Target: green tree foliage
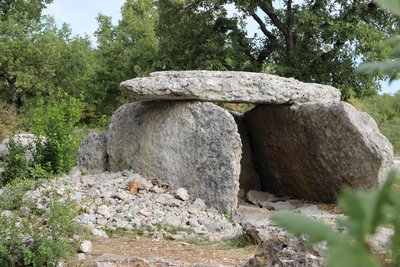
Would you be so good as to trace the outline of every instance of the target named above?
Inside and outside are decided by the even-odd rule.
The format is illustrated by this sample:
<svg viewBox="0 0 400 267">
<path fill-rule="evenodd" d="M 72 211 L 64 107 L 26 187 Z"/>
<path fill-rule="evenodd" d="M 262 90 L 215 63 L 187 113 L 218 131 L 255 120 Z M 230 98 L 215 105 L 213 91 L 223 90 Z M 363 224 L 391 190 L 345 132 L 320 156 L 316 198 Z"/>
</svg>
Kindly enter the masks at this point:
<svg viewBox="0 0 400 267">
<path fill-rule="evenodd" d="M 26 111 L 33 114 L 30 128 L 36 136 L 42 136 L 44 140 L 38 139 L 35 145 L 34 158 L 34 162 L 39 165 L 49 173 L 56 174 L 67 172 L 76 164 L 76 155 L 81 139 L 76 129 L 82 115 L 83 102 L 79 99 L 65 94 L 58 94 L 54 99 L 47 100 L 47 103 L 43 100 L 36 100 L 34 106 Z"/>
<path fill-rule="evenodd" d="M 337 224 L 345 230 L 340 233 L 323 224 L 306 217 L 288 212 L 279 213 L 273 216 L 273 220 L 279 225 L 286 228 L 290 232 L 298 236 L 305 234 L 311 244 L 315 244 L 325 240 L 328 246 L 327 253 L 327 265 L 332 267 L 336 266 L 341 267 L 362 266 L 366 267 L 385 266 L 400 266 L 400 177 L 397 176 L 395 171 L 391 171 L 384 185 L 380 188 L 366 192 L 356 191 L 349 189 L 344 190 L 338 201 L 338 205 L 347 218 L 338 220 Z M 381 258 L 372 251 L 370 244 L 370 237 L 378 231 L 379 227 L 389 227 L 395 231 L 391 238 L 391 250 L 388 251 L 386 260 Z M 400 6 L 391 0 L 377 0 L 377 2 L 392 10 L 393 14 L 400 14 Z M 390 114 L 390 112 L 383 112 L 383 114 Z M 390 72 L 390 67 L 386 69 Z"/>
<path fill-rule="evenodd" d="M 386 94 L 382 95 L 378 95 L 368 98 L 362 100 L 362 109 L 371 115 L 377 123 L 380 130 L 389 140 L 393 145 L 395 154 L 400 155 L 400 92 L 395 93 L 397 94 L 392 95 Z"/>
<path fill-rule="evenodd" d="M 71 32 L 67 25 L 58 30 L 52 18 L 41 18 L 40 14 L 45 5 L 53 1 L 20 1 L 2 1 L 0 8 L 2 15 L 0 21 L 0 98 L 19 107 L 23 106 L 27 99 L 42 95 L 47 96 L 60 89 L 74 94 L 86 88 L 88 83 L 92 77 L 93 55 L 89 40 L 81 37 L 71 37 Z"/>
<path fill-rule="evenodd" d="M 81 100 L 66 94 L 60 94 L 55 97 L 46 100 L 36 98 L 33 104 L 27 108 L 26 114 L 34 114 L 30 116 L 30 127 L 37 138 L 33 143 L 26 146 L 22 145 L 19 140 L 10 139 L 7 146 L 9 152 L 5 157 L 4 171 L 0 173 L 0 186 L 7 184 L 15 180 L 21 179 L 26 180 L 35 180 L 47 178 L 62 173 L 68 172 L 76 163 L 77 150 L 82 139 L 77 129 L 77 125 L 80 120 L 82 112 L 83 104 Z M 28 150 L 33 158 L 31 162 L 27 162 L 25 154 Z"/>
<path fill-rule="evenodd" d="M 125 80 L 146 75 L 155 70 L 157 60 L 158 48 L 158 40 L 155 34 L 155 25 L 158 19 L 158 15 L 151 1 L 147 0 L 127 0 L 121 10 L 122 18 L 116 26 L 112 25 L 110 17 L 101 15 L 97 18 L 99 26 L 95 34 L 97 38 L 98 46 L 96 53 L 96 61 L 95 76 L 93 84 L 93 89 L 89 95 L 92 102 L 90 109 L 92 120 L 100 114 L 110 114 L 124 101 L 119 92 L 119 83 Z"/>
<path fill-rule="evenodd" d="M 294 77 L 303 81 L 330 84 L 342 90 L 344 100 L 351 96 L 362 97 L 376 94 L 381 76 L 364 76 L 354 70 L 362 62 L 382 59 L 389 51 L 380 41 L 399 31 L 399 20 L 380 8 L 369 0 L 352 1 L 346 0 L 310 0 L 298 1 L 286 0 L 282 1 L 264 0 L 187 1 L 159 0 L 158 7 L 160 18 L 158 27 L 161 54 L 166 69 L 192 69 L 197 68 L 265 71 L 284 76 Z M 243 20 L 238 17 L 229 18 L 225 10 L 226 4 L 233 4 L 241 11 L 240 16 L 250 18 L 258 24 L 261 35 L 250 38 L 244 34 Z"/>
<path fill-rule="evenodd" d="M 156 5 L 160 17 L 157 26 L 157 35 L 160 41 L 160 50 L 159 52 L 160 68 L 164 70 L 191 70 L 196 69 L 219 70 L 257 70 L 257 65 L 252 56 L 253 50 L 247 37 L 245 32 L 241 26 L 242 21 L 239 17 L 228 18 L 226 9 L 223 5 L 206 3 L 198 1 L 192 1 L 188 2 L 169 0 L 160 0 Z"/>
<path fill-rule="evenodd" d="M 399 78 L 400 70 L 400 35 L 390 39 L 384 44 L 391 49 L 391 54 L 390 52 L 389 58 L 383 61 L 367 63 L 362 65 L 358 70 L 362 73 L 368 74 L 377 73 L 382 73 L 387 75 L 393 80 Z M 399 2 L 394 0 L 390 1 L 386 0 L 376 0 L 376 2 L 384 8 L 388 9 L 392 13 L 400 17 L 400 6 Z"/>
<path fill-rule="evenodd" d="M 374 94 L 379 84 L 374 76 L 364 76 L 355 71 L 358 62 L 370 61 L 383 58 L 387 53 L 387 49 L 380 41 L 399 31 L 399 20 L 393 16 L 381 9 L 374 3 L 368 0 L 355 1 L 341 0 L 306 0 L 298 4 L 291 0 L 284 0 L 280 6 L 271 0 L 265 1 L 258 0 L 250 1 L 233 1 L 245 14 L 249 14 L 256 20 L 265 36 L 261 52 L 267 51 L 263 55 L 267 61 L 266 66 L 273 69 L 276 73 L 285 76 L 292 76 L 303 81 L 324 83 L 334 85 L 342 90 L 343 98 L 347 99 L 353 92 L 357 98 Z M 261 20 L 260 13 L 267 16 L 265 20 Z"/>
<path fill-rule="evenodd" d="M 45 8 L 47 4 L 51 4 L 54 0 L 32 0 L 28 1 L 24 0 L 2 0 L 0 3 L 0 20 L 5 21 L 12 18 L 19 22 L 24 21 L 39 21 L 41 17 L 41 11 Z"/>
</svg>

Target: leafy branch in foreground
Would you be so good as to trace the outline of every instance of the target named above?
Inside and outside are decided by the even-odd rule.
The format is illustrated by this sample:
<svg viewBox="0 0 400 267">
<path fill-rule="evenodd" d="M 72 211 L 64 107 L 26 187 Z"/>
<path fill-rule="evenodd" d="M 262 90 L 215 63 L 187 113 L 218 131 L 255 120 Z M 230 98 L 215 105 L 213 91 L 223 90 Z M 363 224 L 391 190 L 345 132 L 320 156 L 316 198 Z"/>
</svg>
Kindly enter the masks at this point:
<svg viewBox="0 0 400 267">
<path fill-rule="evenodd" d="M 382 188 L 367 192 L 354 191 L 350 189 L 345 189 L 337 204 L 346 216 L 346 218 L 337 221 L 337 224 L 345 230 L 341 234 L 330 227 L 324 224 L 304 216 L 287 212 L 279 212 L 273 216 L 273 220 L 280 226 L 285 228 L 291 233 L 297 236 L 306 235 L 308 241 L 313 244 L 325 241 L 327 242 L 327 266 L 335 267 L 360 266 L 366 267 L 385 266 L 400 266 L 400 181 L 393 170 Z M 369 241 L 371 236 L 376 233 L 380 226 L 390 227 L 394 229 L 394 233 L 391 239 L 391 250 L 389 254 L 390 259 L 381 259 L 371 248 Z"/>
<path fill-rule="evenodd" d="M 387 46 L 391 47 L 392 51 L 390 55 L 390 59 L 384 61 L 372 62 L 363 64 L 359 67 L 358 71 L 365 74 L 371 74 L 379 72 L 389 76 L 391 81 L 398 78 L 400 73 L 400 35 L 395 37 L 386 42 Z M 390 12 L 395 15 L 400 16 L 400 2 L 397 0 L 375 0 L 375 2 L 385 9 L 386 9 Z"/>
</svg>

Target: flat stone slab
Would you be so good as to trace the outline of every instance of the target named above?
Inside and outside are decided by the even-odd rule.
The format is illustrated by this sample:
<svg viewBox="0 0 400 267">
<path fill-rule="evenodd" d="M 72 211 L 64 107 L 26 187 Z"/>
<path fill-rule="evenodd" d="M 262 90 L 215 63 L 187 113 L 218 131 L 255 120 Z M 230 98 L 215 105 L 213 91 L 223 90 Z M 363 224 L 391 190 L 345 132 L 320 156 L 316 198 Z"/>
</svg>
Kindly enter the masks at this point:
<svg viewBox="0 0 400 267">
<path fill-rule="evenodd" d="M 260 73 L 225 71 L 166 71 L 150 73 L 149 77 L 131 79 L 121 83 L 120 87 L 123 94 L 128 97 L 138 100 L 195 100 L 217 102 L 230 102 L 264 104 L 289 104 L 311 102 L 317 102 L 340 99 L 340 91 L 332 86 L 310 83 L 301 82 L 292 78 L 286 78 L 268 74 Z"/>
</svg>

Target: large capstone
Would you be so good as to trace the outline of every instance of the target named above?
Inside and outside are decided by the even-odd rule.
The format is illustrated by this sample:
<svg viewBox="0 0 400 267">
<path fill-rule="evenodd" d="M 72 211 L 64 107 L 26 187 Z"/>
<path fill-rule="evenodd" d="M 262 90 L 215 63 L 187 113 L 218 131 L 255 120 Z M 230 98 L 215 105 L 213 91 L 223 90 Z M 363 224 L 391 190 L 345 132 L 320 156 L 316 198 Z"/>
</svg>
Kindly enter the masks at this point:
<svg viewBox="0 0 400 267">
<path fill-rule="evenodd" d="M 356 111 L 350 104 L 338 101 L 319 103 L 311 103 L 289 106 L 259 106 L 245 114 L 245 120 L 248 128 L 248 132 L 256 162 L 256 167 L 262 179 L 264 190 L 276 193 L 284 194 L 309 200 L 328 202 L 334 201 L 345 185 L 357 189 L 369 189 L 379 185 L 385 180 L 388 170 L 392 164 L 392 147 L 388 140 L 380 133 L 374 120 L 366 113 Z"/>
<path fill-rule="evenodd" d="M 167 183 L 175 190 L 182 187 L 188 190 L 190 198 L 201 198 L 210 206 L 214 207 L 223 212 L 232 212 L 236 208 L 239 185 L 241 150 L 241 142 L 236 124 L 232 116 L 225 110 L 211 103 L 191 102 L 139 102 L 127 104 L 119 108 L 115 113 L 109 126 L 107 137 L 107 149 L 111 171 L 130 169 L 149 178 L 155 178 Z"/>
<path fill-rule="evenodd" d="M 304 83 L 292 78 L 286 78 L 263 73 L 238 72 L 228 71 L 167 71 L 165 72 L 157 72 L 151 73 L 149 77 L 137 78 L 123 82 L 120 86 L 123 94 L 137 100 L 190 100 L 213 101 L 268 104 L 285 104 L 302 103 L 314 101 L 340 100 L 340 90 L 330 86 L 312 83 Z"/>
</svg>

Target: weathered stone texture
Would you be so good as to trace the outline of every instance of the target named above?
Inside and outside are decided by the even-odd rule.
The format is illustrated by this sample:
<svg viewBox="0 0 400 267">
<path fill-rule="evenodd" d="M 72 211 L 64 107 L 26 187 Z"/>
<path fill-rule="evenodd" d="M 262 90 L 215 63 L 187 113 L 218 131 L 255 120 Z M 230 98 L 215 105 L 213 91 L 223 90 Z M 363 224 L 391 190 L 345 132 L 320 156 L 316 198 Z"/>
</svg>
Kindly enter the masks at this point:
<svg viewBox="0 0 400 267">
<path fill-rule="evenodd" d="M 81 144 L 78 151 L 77 164 L 80 169 L 87 170 L 93 172 L 100 171 L 104 171 L 108 170 L 107 140 L 105 134 L 93 132 L 92 131 L 85 139 Z"/>
<path fill-rule="evenodd" d="M 260 175 L 265 190 L 275 193 L 279 193 L 309 200 L 328 202 L 334 202 L 344 185 L 357 189 L 369 189 L 383 182 L 392 163 L 392 147 L 388 140 L 380 133 L 375 122 L 368 114 L 356 111 L 350 104 L 338 101 L 319 103 L 312 103 L 290 106 L 259 106 L 244 115 L 256 160 L 256 167 Z"/>
<path fill-rule="evenodd" d="M 330 86 L 312 83 L 304 83 L 292 78 L 285 78 L 273 75 L 262 73 L 239 72 L 227 71 L 166 71 L 151 73 L 149 77 L 137 78 L 130 80 L 121 83 L 120 87 L 124 95 L 131 97 L 137 100 L 190 100 L 213 101 L 268 104 L 285 104 L 302 103 L 315 101 L 340 100 L 340 91 L 334 87 Z"/>
<path fill-rule="evenodd" d="M 113 116 L 107 135 L 107 148 L 111 171 L 130 169 L 147 177 L 160 179 L 161 181 L 166 182 L 175 190 L 182 187 L 188 190 L 189 195 L 193 198 L 201 198 L 210 206 L 215 207 L 224 212 L 231 212 L 236 208 L 240 169 L 241 143 L 237 128 L 233 118 L 227 111 L 211 103 L 193 102 L 152 102 L 148 103 L 130 103 L 119 108 Z"/>
<path fill-rule="evenodd" d="M 242 144 L 242 157 L 240 163 L 241 167 L 240 180 L 239 178 L 240 188 L 240 193 L 243 194 L 239 196 L 244 198 L 248 191 L 253 190 L 261 190 L 261 183 L 260 178 L 254 167 L 254 161 L 249 140 L 248 138 L 247 127 L 244 121 L 243 117 L 241 113 L 235 113 L 231 112 L 237 124 Z"/>
</svg>

